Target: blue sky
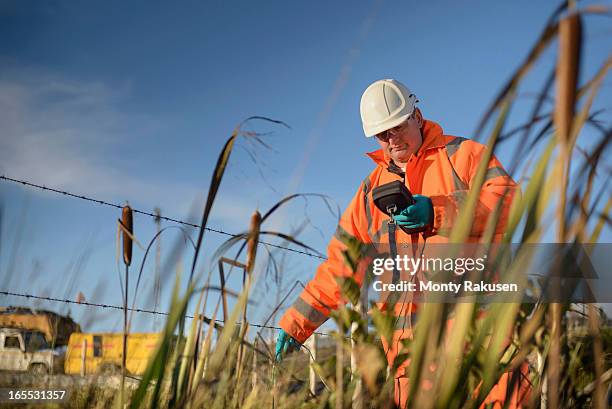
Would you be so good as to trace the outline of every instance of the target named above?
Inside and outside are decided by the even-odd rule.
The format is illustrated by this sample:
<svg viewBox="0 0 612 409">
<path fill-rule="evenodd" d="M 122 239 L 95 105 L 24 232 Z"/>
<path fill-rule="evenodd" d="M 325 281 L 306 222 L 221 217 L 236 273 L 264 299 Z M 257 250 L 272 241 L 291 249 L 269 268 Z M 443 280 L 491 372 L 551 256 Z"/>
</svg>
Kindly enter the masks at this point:
<svg viewBox="0 0 612 409">
<path fill-rule="evenodd" d="M 417 94 L 424 117 L 438 121 L 447 133 L 470 137 L 487 106 L 526 55 L 557 3 L 524 1 L 336 2 L 295 3 L 279 2 L 110 2 L 21 1 L 0 3 L 0 174 L 79 193 L 149 211 L 158 205 L 169 218 L 198 219 L 218 151 L 237 123 L 250 115 L 262 115 L 287 122 L 291 129 L 253 121 L 249 129 L 262 132 L 275 131 L 264 138 L 274 149 L 253 146 L 241 139 L 233 156 L 209 225 L 230 232 L 244 231 L 254 208 L 264 211 L 286 194 L 301 192 L 323 193 L 343 209 L 373 164 L 362 153 L 376 149 L 375 142 L 363 137 L 358 110 L 360 95 L 369 83 L 381 78 L 398 78 Z M 14 290 L 72 299 L 81 290 L 89 301 L 121 304 L 116 259 L 116 221 L 119 211 L 2 182 L 0 189 L 4 204 L 0 266 L 2 285 Z M 306 215 L 312 222 L 299 237 L 322 252 L 335 228 L 335 218 L 321 201 L 311 198 L 306 205 L 300 200 L 279 214 L 268 227 L 289 233 L 300 226 Z M 607 17 L 589 16 L 586 20 L 582 82 L 591 77 L 609 54 L 610 23 Z M 510 124 L 521 124 L 556 54 L 555 42 L 522 86 L 518 105 L 513 109 Z M 92 330 L 119 330 L 120 314 L 107 312 L 94 317 L 86 307 L 33 304 L 70 313 Z M 300 255 L 287 257 L 282 288 L 299 278 L 304 281 L 312 276 L 317 261 Z M 252 318 L 259 319 L 272 309 L 275 289 L 261 281 L 255 291 L 259 303 Z M 594 107 L 608 109 L 600 118 L 610 126 L 610 80 L 606 79 Z M 135 217 L 136 235 L 146 245 L 156 228 L 149 218 Z M 206 232 L 206 254 L 210 254 L 224 237 Z M 162 237 L 162 249 L 167 251 L 179 236 L 175 230 Z M 147 264 L 143 290 L 151 291 L 152 264 Z M 166 303 L 173 280 L 171 276 L 165 281 L 162 304 Z M 506 164 L 511 146 L 503 145 L 497 156 Z M 136 330 L 151 330 L 150 320 L 136 321 Z M 134 278 L 143 252 L 135 248 Z M 10 297 L 1 304 L 24 305 L 24 300 Z M 138 305 L 151 308 L 152 304 L 141 294 Z M 184 256 L 184 269 L 189 267 L 190 255 Z M 258 156 L 255 164 L 247 151 Z M 603 237 L 610 241 L 609 228 Z"/>
</svg>

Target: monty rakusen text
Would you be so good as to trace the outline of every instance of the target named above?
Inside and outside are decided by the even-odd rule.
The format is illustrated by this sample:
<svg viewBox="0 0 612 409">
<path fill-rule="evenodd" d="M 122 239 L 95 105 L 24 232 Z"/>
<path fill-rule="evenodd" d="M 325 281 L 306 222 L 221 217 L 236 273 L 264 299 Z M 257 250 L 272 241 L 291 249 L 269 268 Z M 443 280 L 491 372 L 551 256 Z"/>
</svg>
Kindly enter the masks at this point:
<svg viewBox="0 0 612 409">
<path fill-rule="evenodd" d="M 486 254 L 481 257 L 426 257 L 422 256 L 418 258 L 410 257 L 406 255 L 398 255 L 394 258 L 375 258 L 372 263 L 374 276 L 380 276 L 386 271 L 408 272 L 412 277 L 418 272 L 428 273 L 437 272 L 451 272 L 456 276 L 462 276 L 467 273 L 474 272 L 482 273 L 486 266 Z M 448 292 L 457 294 L 461 292 L 518 292 L 518 285 L 514 283 L 491 283 L 483 281 L 473 281 L 467 280 L 460 282 L 436 282 L 420 279 L 415 282 L 403 280 L 395 283 L 387 283 L 380 280 L 374 280 L 372 284 L 374 290 L 378 292 L 397 291 L 403 292 L 407 291 L 416 292 Z"/>
</svg>

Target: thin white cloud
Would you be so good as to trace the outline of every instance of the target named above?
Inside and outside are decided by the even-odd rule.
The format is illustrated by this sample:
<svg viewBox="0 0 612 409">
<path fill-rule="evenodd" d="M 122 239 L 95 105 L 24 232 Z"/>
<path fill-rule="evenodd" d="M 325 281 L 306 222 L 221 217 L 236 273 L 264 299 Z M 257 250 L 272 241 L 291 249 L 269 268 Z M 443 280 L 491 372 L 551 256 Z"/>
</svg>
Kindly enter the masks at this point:
<svg viewBox="0 0 612 409">
<path fill-rule="evenodd" d="M 121 101 L 129 96 L 129 85 L 111 87 L 102 83 L 88 83 L 63 79 L 33 71 L 0 81 L 0 172 L 8 176 L 114 201 L 136 198 L 142 203 L 161 206 L 169 211 L 187 210 L 181 203 L 190 202 L 198 192 L 196 187 L 168 181 L 149 180 L 136 176 L 126 168 L 125 160 L 117 155 L 123 144 L 135 143 L 134 135 L 135 129 L 142 135 L 156 127 L 160 120 L 140 116 L 131 116 L 120 111 Z M 143 162 L 147 158 L 134 158 Z"/>
</svg>

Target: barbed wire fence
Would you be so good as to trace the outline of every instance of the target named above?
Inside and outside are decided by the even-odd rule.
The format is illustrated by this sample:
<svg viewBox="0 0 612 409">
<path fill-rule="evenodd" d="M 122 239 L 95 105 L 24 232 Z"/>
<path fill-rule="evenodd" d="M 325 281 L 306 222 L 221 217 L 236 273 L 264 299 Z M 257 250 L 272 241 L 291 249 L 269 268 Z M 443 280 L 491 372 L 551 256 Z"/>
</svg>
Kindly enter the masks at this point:
<svg viewBox="0 0 612 409">
<path fill-rule="evenodd" d="M 8 291 L 0 291 L 2 295 L 31 299 L 48 301 L 76 305 L 108 309 L 123 310 L 124 307 L 116 305 L 83 301 L 77 301 L 52 297 L 33 294 L 12 292 Z M 168 316 L 170 314 L 166 312 L 139 308 L 128 308 L 128 311 L 164 316 Z M 283 328 L 265 324 L 253 323 L 249 321 L 248 325 L 253 327 L 265 329 L 272 329 L 279 330 Z M 323 332 L 315 332 L 316 335 L 332 337 L 334 334 Z M 214 319 L 216 320 L 206 319 L 224 325 L 226 321 L 222 319 Z M 191 319 L 197 318 L 195 316 L 187 314 L 184 317 Z M 243 325 L 240 322 L 236 322 L 235 325 Z"/>
<path fill-rule="evenodd" d="M 35 189 L 53 193 L 99 205 L 111 207 L 118 209 L 123 209 L 123 205 L 100 199 L 68 191 L 45 186 L 21 179 L 13 178 L 4 175 L 0 175 L 0 181 L 5 181 Z M 0 291 L 0 294 L 17 297 L 70 304 L 109 309 L 123 310 L 123 306 L 119 306 L 105 303 L 96 303 L 84 301 L 75 301 L 63 298 L 59 298 L 39 295 L 6 291 Z M 132 212 L 152 218 L 154 221 L 161 220 L 195 228 L 201 228 L 200 225 L 188 222 L 175 218 L 163 216 L 158 213 L 153 213 L 133 208 Z M 258 244 L 273 247 L 285 251 L 298 254 L 305 256 L 322 260 L 327 260 L 323 256 L 305 251 L 291 248 L 260 240 Z M 128 308 L 129 312 L 144 313 L 159 316 L 168 316 L 169 314 L 165 312 L 140 308 Z M 231 237 L 237 237 L 240 236 L 220 229 L 205 227 L 204 230 L 215 233 Z M 283 329 L 280 327 L 264 324 L 248 322 L 248 325 L 257 328 L 278 330 Z M 331 337 L 333 334 L 322 332 L 314 332 L 318 335 Z M 225 323 L 225 321 L 220 319 L 215 319 L 214 322 L 219 323 Z M 186 315 L 186 318 L 193 319 L 193 315 Z M 276 307 L 275 311 L 281 307 L 282 304 Z"/>
<path fill-rule="evenodd" d="M 87 196 L 53 188 L 23 180 L 8 177 L 4 175 L 0 175 L 0 180 L 14 183 L 29 187 L 70 197 L 104 206 L 114 207 L 113 208 L 121 209 L 125 206 L 119 204 Z M 200 229 L 200 225 L 188 222 L 178 219 L 164 216 L 138 209 L 132 208 L 133 213 L 144 215 L 154 219 L 158 219 Z M 326 257 L 306 251 L 291 248 L 268 242 L 260 240 L 259 243 L 260 244 L 280 249 L 284 251 L 295 253 L 322 260 L 326 260 Z M 231 237 L 238 237 L 239 234 L 230 233 L 220 229 L 205 227 L 203 230 Z"/>
</svg>

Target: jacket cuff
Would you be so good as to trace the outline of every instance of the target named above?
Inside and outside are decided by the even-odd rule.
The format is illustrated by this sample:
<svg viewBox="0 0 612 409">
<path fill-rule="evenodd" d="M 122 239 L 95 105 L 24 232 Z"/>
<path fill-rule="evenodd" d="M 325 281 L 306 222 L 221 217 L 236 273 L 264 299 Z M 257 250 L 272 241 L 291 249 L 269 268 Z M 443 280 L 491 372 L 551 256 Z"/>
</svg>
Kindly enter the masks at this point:
<svg viewBox="0 0 612 409">
<path fill-rule="evenodd" d="M 302 344 L 311 336 L 314 331 L 314 328 L 311 332 L 308 328 L 302 328 L 298 325 L 296 325 L 295 321 L 289 317 L 285 313 L 279 322 L 279 326 L 295 339 L 298 343 Z"/>
</svg>

